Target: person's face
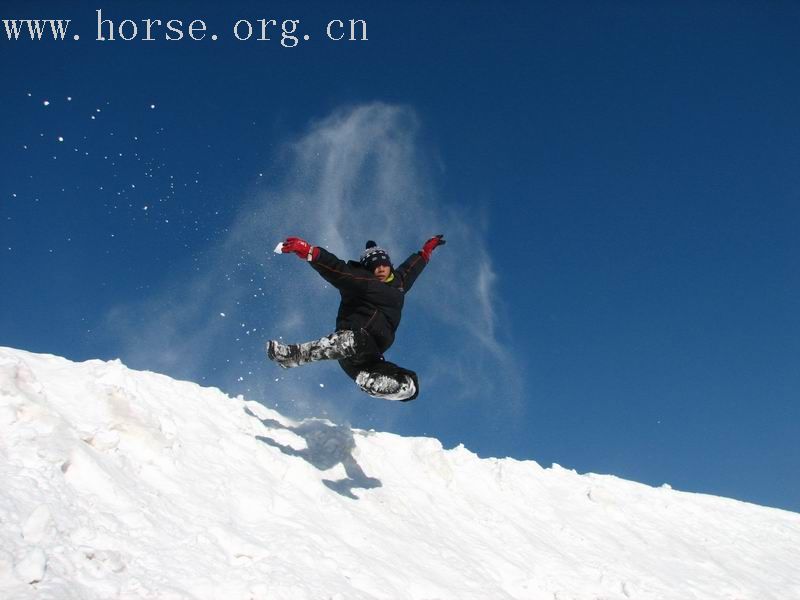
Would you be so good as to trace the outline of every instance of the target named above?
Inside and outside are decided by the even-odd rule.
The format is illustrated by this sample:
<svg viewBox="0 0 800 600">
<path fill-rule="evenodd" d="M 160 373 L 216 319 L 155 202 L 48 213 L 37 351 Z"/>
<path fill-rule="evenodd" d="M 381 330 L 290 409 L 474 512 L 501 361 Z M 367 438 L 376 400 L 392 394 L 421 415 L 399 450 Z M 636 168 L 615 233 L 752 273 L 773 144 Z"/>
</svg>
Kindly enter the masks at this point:
<svg viewBox="0 0 800 600">
<path fill-rule="evenodd" d="M 374 270 L 374 274 L 380 281 L 385 282 L 389 276 L 391 272 L 391 267 L 383 265 L 375 268 Z"/>
</svg>

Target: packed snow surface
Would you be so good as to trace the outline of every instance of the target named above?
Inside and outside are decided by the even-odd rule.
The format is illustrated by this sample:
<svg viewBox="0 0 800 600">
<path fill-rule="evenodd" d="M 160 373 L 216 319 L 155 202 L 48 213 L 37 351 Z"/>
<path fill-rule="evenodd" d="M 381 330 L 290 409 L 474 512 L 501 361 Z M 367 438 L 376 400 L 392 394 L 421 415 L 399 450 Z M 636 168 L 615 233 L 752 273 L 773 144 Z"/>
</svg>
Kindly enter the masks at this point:
<svg viewBox="0 0 800 600">
<path fill-rule="evenodd" d="M 650 487 L 608 476 L 582 475 L 556 466 L 546 469 L 531 461 L 481 459 L 461 446 L 446 451 L 437 440 L 357 430 L 323 420 L 292 421 L 258 403 L 152 373 L 131 371 L 118 361 L 75 363 L 59 358 L 0 347 L 0 599 L 104 599 L 120 598 L 252 600 L 341 599 L 543 599 L 675 599 L 786 600 L 800 597 L 800 515 L 721 498 Z"/>
</svg>

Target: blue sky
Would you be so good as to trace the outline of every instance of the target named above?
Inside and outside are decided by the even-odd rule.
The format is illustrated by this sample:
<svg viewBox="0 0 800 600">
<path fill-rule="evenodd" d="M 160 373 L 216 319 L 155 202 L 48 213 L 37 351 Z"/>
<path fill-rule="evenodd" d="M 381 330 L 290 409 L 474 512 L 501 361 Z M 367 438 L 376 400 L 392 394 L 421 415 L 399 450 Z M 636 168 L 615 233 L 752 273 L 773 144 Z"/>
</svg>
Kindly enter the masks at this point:
<svg viewBox="0 0 800 600">
<path fill-rule="evenodd" d="M 800 128 L 799 11 L 792 3 L 550 3 L 136 3 L 82 4 L 5 2 L 0 19 L 69 19 L 79 41 L 0 40 L 3 132 L 0 142 L 0 344 L 82 360 L 119 358 L 131 367 L 155 370 L 241 393 L 295 416 L 327 416 L 360 427 L 439 437 L 447 447 L 460 443 L 484 456 L 511 456 L 786 508 L 800 511 L 800 282 Z M 283 372 L 263 360 L 263 341 L 277 334 L 294 341 L 323 335 L 333 326 L 338 297 L 304 263 L 270 253 L 284 235 L 299 234 L 348 258 L 358 255 L 366 239 L 377 239 L 398 261 L 440 231 L 448 237 L 409 297 L 398 339 L 388 356 L 422 376 L 423 396 L 408 406 L 377 402 L 360 394 L 334 364 Z M 96 42 L 96 8 L 108 19 L 203 19 L 219 40 Z M 233 22 L 296 18 L 310 39 L 295 46 L 232 39 Z M 368 42 L 332 42 L 323 35 L 329 20 L 365 19 Z"/>
</svg>

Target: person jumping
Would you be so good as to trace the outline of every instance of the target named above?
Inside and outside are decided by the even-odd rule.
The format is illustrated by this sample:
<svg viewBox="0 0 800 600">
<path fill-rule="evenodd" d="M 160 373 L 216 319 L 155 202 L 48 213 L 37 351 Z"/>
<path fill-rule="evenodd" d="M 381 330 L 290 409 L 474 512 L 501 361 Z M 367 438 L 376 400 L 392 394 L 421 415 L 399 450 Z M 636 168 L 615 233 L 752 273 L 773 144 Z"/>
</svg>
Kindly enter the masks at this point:
<svg viewBox="0 0 800 600">
<path fill-rule="evenodd" d="M 341 367 L 360 389 L 371 396 L 390 400 L 411 401 L 419 395 L 419 382 L 416 373 L 385 360 L 383 355 L 392 345 L 400 322 L 405 296 L 428 263 L 435 248 L 446 243 L 443 235 L 437 235 L 426 241 L 421 250 L 413 254 L 395 270 L 387 252 L 373 241 L 368 241 L 359 261 L 343 261 L 330 252 L 296 237 L 289 237 L 275 249 L 285 254 L 293 253 L 305 261 L 327 281 L 339 290 L 341 297 L 336 323 L 336 331 L 319 339 L 298 344 L 285 344 L 272 339 L 267 342 L 267 356 L 283 368 L 290 368 L 321 360 L 338 360 Z"/>
</svg>

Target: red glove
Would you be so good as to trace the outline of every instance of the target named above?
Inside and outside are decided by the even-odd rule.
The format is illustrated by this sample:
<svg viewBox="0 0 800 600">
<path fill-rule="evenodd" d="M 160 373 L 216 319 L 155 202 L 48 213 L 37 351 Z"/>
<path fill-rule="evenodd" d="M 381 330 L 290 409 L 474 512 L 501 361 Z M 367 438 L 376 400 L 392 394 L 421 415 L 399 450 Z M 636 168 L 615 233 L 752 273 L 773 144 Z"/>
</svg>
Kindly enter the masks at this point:
<svg viewBox="0 0 800 600">
<path fill-rule="evenodd" d="M 432 253 L 435 248 L 446 243 L 446 242 L 443 238 L 443 234 L 439 234 L 425 242 L 421 251 L 421 253 L 426 262 L 429 262 Z"/>
<path fill-rule="evenodd" d="M 311 262 L 317 257 L 319 250 L 301 238 L 295 237 L 287 237 L 287 239 L 282 243 L 281 252 L 286 253 L 295 253 L 299 258 Z"/>
</svg>

